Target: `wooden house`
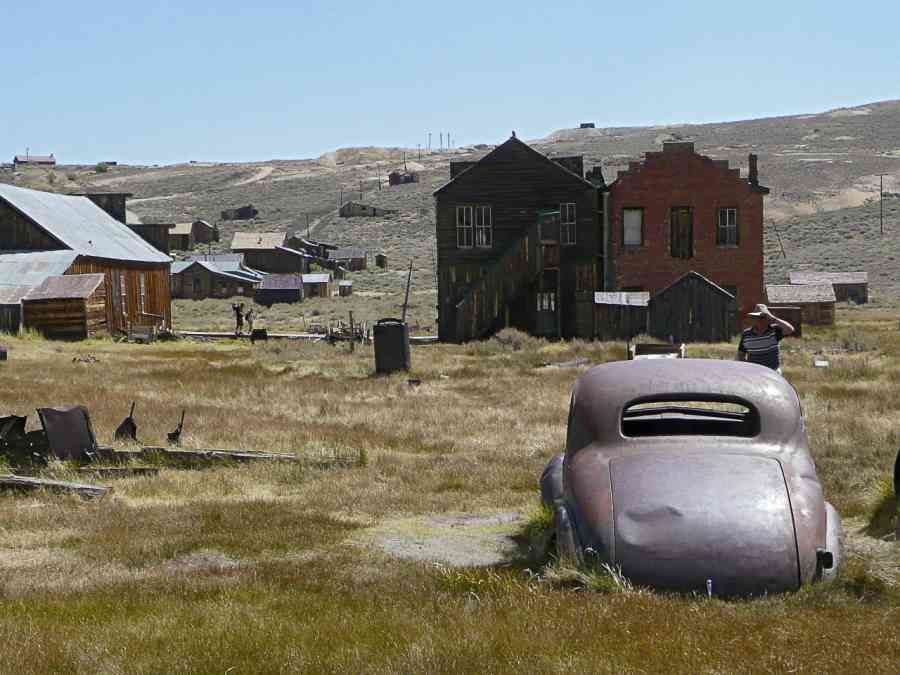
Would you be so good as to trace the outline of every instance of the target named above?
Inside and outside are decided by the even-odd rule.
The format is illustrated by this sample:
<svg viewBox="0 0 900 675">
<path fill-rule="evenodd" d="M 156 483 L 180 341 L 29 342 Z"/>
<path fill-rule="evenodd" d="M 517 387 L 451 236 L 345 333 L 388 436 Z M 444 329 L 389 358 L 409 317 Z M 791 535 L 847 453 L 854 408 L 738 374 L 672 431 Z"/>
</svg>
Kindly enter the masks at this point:
<svg viewBox="0 0 900 675">
<path fill-rule="evenodd" d="M 86 197 L 48 193 L 0 184 L 0 285 L 38 285 L 51 275 L 104 274 L 106 330 L 113 335 L 125 333 L 133 326 L 171 327 L 169 280 L 170 258 L 149 244 Z"/>
<path fill-rule="evenodd" d="M 857 304 L 866 304 L 868 300 L 868 276 L 866 272 L 820 272 L 794 271 L 789 273 L 790 285 L 831 284 L 837 301 L 842 302 L 851 301 Z"/>
<path fill-rule="evenodd" d="M 256 289 L 265 276 L 257 271 L 245 268 L 240 260 L 218 259 L 213 256 L 208 260 L 199 258 L 173 263 L 171 273 L 171 297 L 198 300 L 208 298 L 227 298 L 237 296 L 253 297 Z"/>
<path fill-rule="evenodd" d="M 300 302 L 304 297 L 304 286 L 303 275 L 297 274 L 269 274 L 264 277 L 255 292 L 255 302 L 261 305 L 270 306 L 277 303 L 291 303 Z"/>
<path fill-rule="evenodd" d="M 53 153 L 49 155 L 33 155 L 29 154 L 23 155 L 15 155 L 13 159 L 13 165 L 15 169 L 21 166 L 47 166 L 52 167 L 56 165 L 57 161 Z"/>
<path fill-rule="evenodd" d="M 514 136 L 459 173 L 435 192 L 438 278 L 439 339 L 456 342 L 482 337 L 505 326 L 513 326 L 536 335 L 570 337 L 577 336 L 576 295 L 602 290 L 603 252 L 601 190 L 565 165 L 529 147 Z"/>
<path fill-rule="evenodd" d="M 650 296 L 649 303 L 648 331 L 651 336 L 669 342 L 679 343 L 698 342 L 717 342 L 730 340 L 737 334 L 738 324 L 736 299 L 732 294 L 695 271 L 691 271 L 681 277 L 669 286 Z"/>
<path fill-rule="evenodd" d="M 223 210 L 220 214 L 221 220 L 227 221 L 240 220 L 247 220 L 255 218 L 260 212 L 250 204 L 245 206 Z"/>
<path fill-rule="evenodd" d="M 833 286 L 827 282 L 818 284 L 790 285 L 766 285 L 767 304 L 797 306 L 802 309 L 802 319 L 805 324 L 816 325 L 833 325 L 835 316 L 835 305 L 836 299 Z"/>
<path fill-rule="evenodd" d="M 195 241 L 192 223 L 188 222 L 186 223 L 176 223 L 169 229 L 169 247 L 171 251 L 192 251 L 195 245 Z"/>
<path fill-rule="evenodd" d="M 359 202 L 349 201 L 341 205 L 339 209 L 339 217 L 378 217 L 385 216 L 396 213 L 396 210 L 386 209 L 363 204 Z"/>
<path fill-rule="evenodd" d="M 394 186 L 419 182 L 419 178 L 417 173 L 408 171 L 404 169 L 405 170 L 397 170 L 391 171 L 388 175 L 389 186 Z"/>
<path fill-rule="evenodd" d="M 377 268 L 383 269 L 387 269 L 387 255 L 383 253 L 375 253 L 375 263 Z"/>
<path fill-rule="evenodd" d="M 158 250 L 167 254 L 170 252 L 170 230 L 174 227 L 174 223 L 128 223 L 127 227 L 133 231 L 145 241 Z"/>
<path fill-rule="evenodd" d="M 343 280 L 338 283 L 340 297 L 348 297 L 352 295 L 353 287 L 353 282 L 349 280 Z"/>
<path fill-rule="evenodd" d="M 328 259 L 334 261 L 346 270 L 353 271 L 359 271 L 367 269 L 367 259 L 368 255 L 366 250 L 358 247 L 343 247 L 328 252 Z"/>
<path fill-rule="evenodd" d="M 302 275 L 303 292 L 303 296 L 308 298 L 313 297 L 330 297 L 333 291 L 332 284 L 332 277 L 330 273 L 308 273 Z"/>
<path fill-rule="evenodd" d="M 594 313 L 593 336 L 600 340 L 629 340 L 638 335 L 646 333 L 648 328 L 648 316 L 649 292 L 597 292 L 593 294 Z"/>
<path fill-rule="evenodd" d="M 245 264 L 252 269 L 271 274 L 301 274 L 308 271 L 312 256 L 303 251 L 287 246 L 286 232 L 235 232 L 231 247 L 232 252 L 243 254 Z"/>
<path fill-rule="evenodd" d="M 20 332 L 22 325 L 22 307 L 21 300 L 32 288 L 28 286 L 9 286 L 7 287 L 0 287 L 0 333 L 6 333 L 16 335 Z"/>
<path fill-rule="evenodd" d="M 43 283 L 32 289 L 22 299 L 22 318 L 24 327 L 41 333 L 50 338 L 81 339 L 108 334 L 106 316 L 106 298 L 105 275 L 101 273 L 49 276 Z"/>
<path fill-rule="evenodd" d="M 195 244 L 208 244 L 220 241 L 220 234 L 217 226 L 211 224 L 205 220 L 199 219 L 192 222 L 192 231 L 194 238 Z"/>
</svg>

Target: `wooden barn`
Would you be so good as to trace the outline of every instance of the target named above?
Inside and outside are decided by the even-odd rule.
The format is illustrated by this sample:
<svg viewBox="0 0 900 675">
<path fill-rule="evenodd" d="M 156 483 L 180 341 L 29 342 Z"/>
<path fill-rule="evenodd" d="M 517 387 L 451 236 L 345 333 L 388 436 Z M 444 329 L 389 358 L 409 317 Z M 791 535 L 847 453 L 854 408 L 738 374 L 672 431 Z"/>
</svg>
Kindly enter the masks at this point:
<svg viewBox="0 0 900 675">
<path fill-rule="evenodd" d="M 647 332 L 649 296 L 649 292 L 595 292 L 593 296 L 594 312 L 593 336 L 600 340 L 629 340 L 636 336 Z"/>
<path fill-rule="evenodd" d="M 0 188 L 0 286 L 19 285 L 38 286 L 50 275 L 104 274 L 106 329 L 112 335 L 124 334 L 133 326 L 151 325 L 158 328 L 171 326 L 171 306 L 169 290 L 169 271 L 171 259 L 85 197 L 48 193 L 2 184 Z"/>
<path fill-rule="evenodd" d="M 255 303 L 267 306 L 279 303 L 294 303 L 302 301 L 304 297 L 304 275 L 294 274 L 269 274 L 264 277 L 255 292 Z"/>
<path fill-rule="evenodd" d="M 359 271 L 367 269 L 367 259 L 368 255 L 366 250 L 358 247 L 344 247 L 329 251 L 328 259 L 336 261 L 338 265 L 349 271 Z"/>
<path fill-rule="evenodd" d="M 308 271 L 311 257 L 308 253 L 286 246 L 286 232 L 235 232 L 231 247 L 232 252 L 243 254 L 245 264 L 252 269 L 271 274 L 301 274 Z"/>
<path fill-rule="evenodd" d="M 695 271 L 685 274 L 670 285 L 650 297 L 648 305 L 649 314 L 648 323 L 649 335 L 665 341 L 677 343 L 730 341 L 736 334 L 738 325 L 736 300 L 733 295 Z"/>
<path fill-rule="evenodd" d="M 836 299 L 834 289 L 831 284 L 823 283 L 821 284 L 787 285 L 767 285 L 766 290 L 768 304 L 776 306 L 781 305 L 797 306 L 801 308 L 803 323 L 813 325 L 833 325 L 835 317 L 835 305 Z"/>
<path fill-rule="evenodd" d="M 171 297 L 198 300 L 208 298 L 227 298 L 237 296 L 253 297 L 255 290 L 265 276 L 258 272 L 244 268 L 238 256 L 237 260 L 219 260 L 214 258 L 209 260 L 195 259 L 173 263 L 171 273 Z"/>
<path fill-rule="evenodd" d="M 38 332 L 50 338 L 81 339 L 108 334 L 106 316 L 106 298 L 105 275 L 100 273 L 50 276 L 40 285 L 30 290 L 22 300 L 22 318 L 24 327 Z"/>
<path fill-rule="evenodd" d="M 330 297 L 332 294 L 332 277 L 330 273 L 308 273 L 302 275 L 303 293 L 303 297 Z"/>
<path fill-rule="evenodd" d="M 868 300 L 868 276 L 866 272 L 820 272 L 794 271 L 789 273 L 789 280 L 791 285 L 804 285 L 831 284 L 837 301 L 842 302 L 851 301 L 857 304 L 866 304 Z"/>
<path fill-rule="evenodd" d="M 22 308 L 21 299 L 32 289 L 27 286 L 10 286 L 8 287 L 0 287 L 0 333 L 6 333 L 15 335 L 20 332 L 22 324 Z"/>
</svg>

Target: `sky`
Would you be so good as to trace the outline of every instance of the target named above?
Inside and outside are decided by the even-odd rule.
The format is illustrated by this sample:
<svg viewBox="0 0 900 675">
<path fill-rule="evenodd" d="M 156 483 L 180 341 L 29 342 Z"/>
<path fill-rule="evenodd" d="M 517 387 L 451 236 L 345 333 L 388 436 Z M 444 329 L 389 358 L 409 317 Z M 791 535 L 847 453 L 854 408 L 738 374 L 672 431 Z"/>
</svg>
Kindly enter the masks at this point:
<svg viewBox="0 0 900 675">
<path fill-rule="evenodd" d="M 141 164 L 312 158 L 341 147 L 372 145 L 414 147 L 449 131 L 454 146 L 504 141 L 514 129 L 520 138 L 538 138 L 588 120 L 600 127 L 697 123 L 815 112 L 900 97 L 900 1 L 876 0 L 863 4 L 797 0 L 734 2 L 526 2 L 456 0 L 452 2 L 356 0 L 339 2 L 198 0 L 95 1 L 0 0 L 0 61 L 7 66 L 0 85 L 0 162 L 20 153 L 55 154 L 60 163 L 120 162 Z"/>
</svg>

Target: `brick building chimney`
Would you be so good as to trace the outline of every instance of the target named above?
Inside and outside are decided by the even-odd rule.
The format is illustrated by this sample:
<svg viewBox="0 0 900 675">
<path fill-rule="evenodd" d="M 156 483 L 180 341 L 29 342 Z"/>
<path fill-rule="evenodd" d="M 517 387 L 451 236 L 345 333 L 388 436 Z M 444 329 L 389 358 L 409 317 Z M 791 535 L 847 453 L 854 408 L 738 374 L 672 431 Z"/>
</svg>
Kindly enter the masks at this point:
<svg viewBox="0 0 900 675">
<path fill-rule="evenodd" d="M 756 154 L 750 153 L 748 157 L 749 174 L 748 176 L 749 182 L 753 185 L 758 185 L 758 169 L 757 162 L 758 158 Z"/>
</svg>

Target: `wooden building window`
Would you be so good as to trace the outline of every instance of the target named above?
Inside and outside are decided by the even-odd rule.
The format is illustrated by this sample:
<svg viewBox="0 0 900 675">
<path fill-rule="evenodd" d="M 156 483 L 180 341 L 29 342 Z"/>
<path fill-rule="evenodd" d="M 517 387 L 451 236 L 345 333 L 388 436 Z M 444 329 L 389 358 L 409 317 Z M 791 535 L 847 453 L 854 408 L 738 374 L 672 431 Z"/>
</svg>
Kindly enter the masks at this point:
<svg viewBox="0 0 900 675">
<path fill-rule="evenodd" d="M 491 206 L 475 206 L 475 246 L 482 248 L 492 248 L 492 210 Z"/>
<path fill-rule="evenodd" d="M 720 208 L 718 212 L 717 241 L 717 245 L 724 246 L 737 246 L 739 243 L 739 230 L 737 212 L 736 208 L 726 207 L 728 208 Z"/>
<path fill-rule="evenodd" d="M 692 209 L 689 207 L 673 207 L 671 210 L 670 230 L 671 230 L 670 253 L 673 258 L 677 258 L 688 259 L 693 257 L 693 226 Z"/>
<path fill-rule="evenodd" d="M 572 203 L 564 203 L 560 205 L 560 240 L 562 245 L 572 245 L 576 243 L 576 204 Z"/>
<path fill-rule="evenodd" d="M 643 245 L 644 237 L 644 212 L 643 208 L 624 208 L 622 212 L 623 231 L 622 238 L 623 247 L 637 247 Z"/>
<path fill-rule="evenodd" d="M 556 293 L 552 291 L 537 292 L 537 311 L 556 311 Z"/>
<path fill-rule="evenodd" d="M 141 314 L 145 313 L 145 299 L 146 295 L 145 282 L 145 276 L 142 271 L 139 275 L 139 289 L 140 293 L 139 302 L 139 310 Z"/>
<path fill-rule="evenodd" d="M 456 213 L 457 244 L 458 248 L 471 248 L 473 245 L 473 206 L 456 206 Z"/>
<path fill-rule="evenodd" d="M 127 316 L 128 312 L 127 291 L 127 276 L 125 272 L 120 272 L 120 282 L 121 304 L 122 312 L 123 316 Z"/>
</svg>

